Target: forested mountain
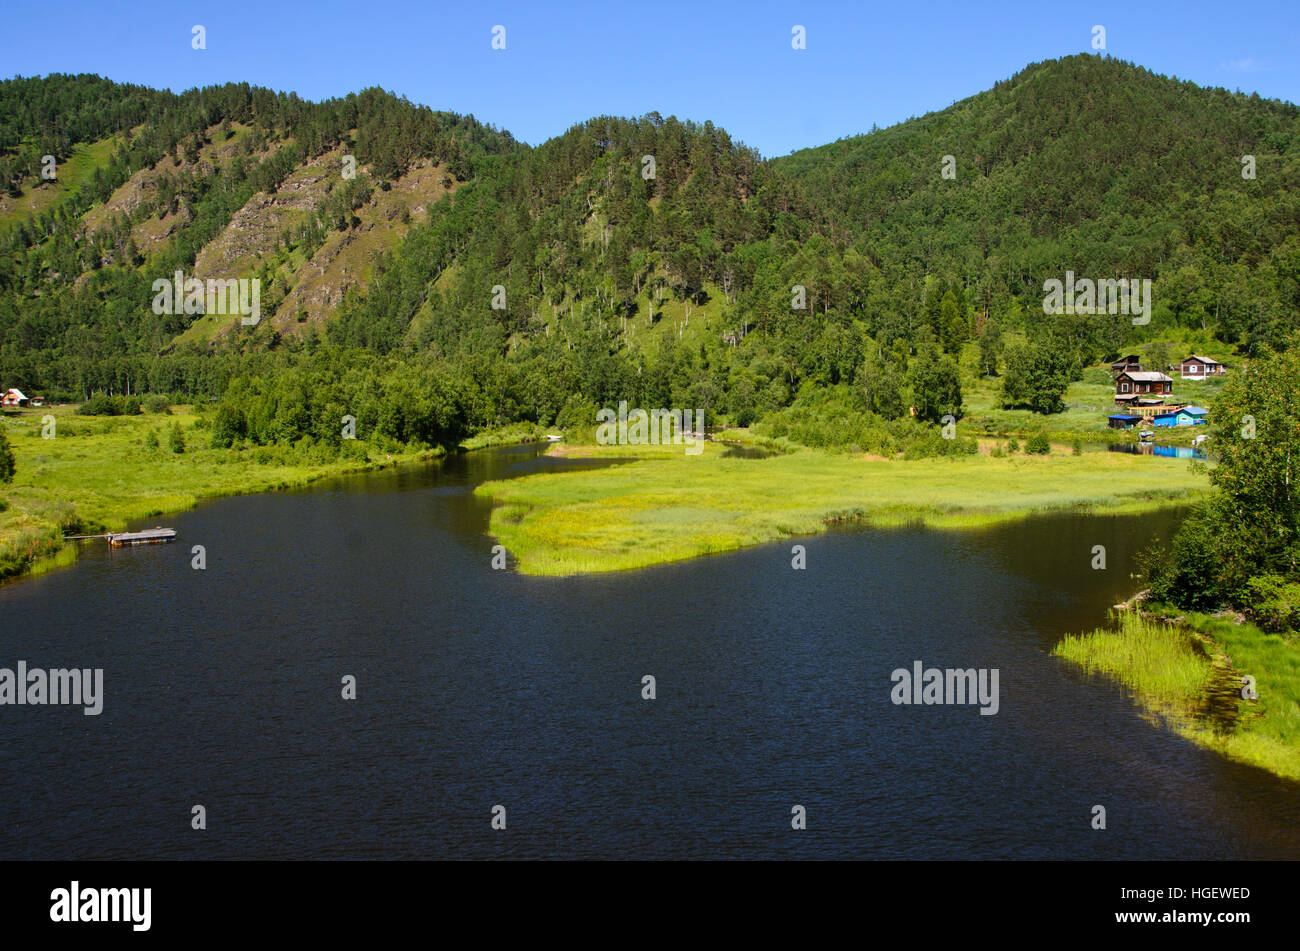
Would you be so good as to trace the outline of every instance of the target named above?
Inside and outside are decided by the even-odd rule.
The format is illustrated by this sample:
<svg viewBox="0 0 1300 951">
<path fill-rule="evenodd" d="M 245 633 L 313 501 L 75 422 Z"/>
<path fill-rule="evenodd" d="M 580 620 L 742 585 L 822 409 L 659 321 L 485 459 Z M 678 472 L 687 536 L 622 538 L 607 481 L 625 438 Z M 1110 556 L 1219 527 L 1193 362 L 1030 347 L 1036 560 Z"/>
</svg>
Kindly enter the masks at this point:
<svg viewBox="0 0 1300 951">
<path fill-rule="evenodd" d="M 1003 333 L 1029 340 L 1016 353 L 1062 378 L 1176 325 L 1203 328 L 1244 355 L 1285 344 L 1300 310 L 1300 198 L 1296 198 L 1298 111 L 1294 105 L 1192 86 L 1109 58 L 1080 56 L 1034 65 L 990 90 L 916 120 L 768 162 L 715 126 L 659 116 L 592 119 L 533 149 L 470 117 L 428 110 L 377 89 L 320 104 L 238 83 L 173 95 L 80 75 L 0 82 L 0 168 L 9 192 L 0 202 L 0 383 L 56 397 L 147 391 L 226 398 L 235 437 L 274 442 L 309 434 L 336 439 L 335 408 L 365 403 L 357 419 L 398 440 L 443 438 L 464 429 L 522 418 L 546 423 L 624 398 L 644 405 L 701 407 L 743 423 L 772 414 L 820 388 L 850 385 L 861 412 L 886 418 L 960 411 L 959 362 L 996 371 Z M 1092 278 L 1150 278 L 1156 286 L 1152 324 L 1136 327 L 1127 316 L 1043 316 L 1043 282 L 1071 271 Z M 229 316 L 152 313 L 152 282 L 178 271 L 199 277 L 260 279 L 262 321 L 252 328 Z M 56 155 L 59 180 L 41 181 L 40 156 Z"/>
<path fill-rule="evenodd" d="M 1115 60 L 1082 55 L 1032 66 L 991 90 L 919 119 L 772 161 L 774 169 L 793 178 L 835 211 L 837 223 L 898 281 L 945 272 L 963 288 L 981 313 L 1005 307 L 1009 297 L 1020 296 L 1027 310 L 1041 302 L 1043 280 L 1070 270 L 1083 277 L 1146 277 L 1158 282 L 1157 317 L 1212 330 L 1224 341 L 1250 349 L 1278 341 L 1293 327 L 1300 296 L 1300 114 L 1295 106 L 1172 80 Z M 952 156 L 955 178 L 941 177 L 943 156 Z"/>
</svg>

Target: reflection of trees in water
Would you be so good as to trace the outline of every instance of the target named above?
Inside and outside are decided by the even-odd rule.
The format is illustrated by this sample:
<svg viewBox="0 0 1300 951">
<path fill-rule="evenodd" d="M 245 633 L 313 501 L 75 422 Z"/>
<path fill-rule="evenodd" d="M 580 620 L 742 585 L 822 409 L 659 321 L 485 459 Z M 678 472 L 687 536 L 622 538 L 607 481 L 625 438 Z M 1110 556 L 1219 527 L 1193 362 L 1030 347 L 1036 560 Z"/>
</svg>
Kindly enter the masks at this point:
<svg viewBox="0 0 1300 951">
<path fill-rule="evenodd" d="M 1086 512 L 1047 512 L 959 534 L 961 545 L 993 560 L 1000 570 L 1032 585 L 1045 597 L 1046 616 L 1038 623 L 1045 634 L 1059 634 L 1100 624 L 1108 607 L 1129 597 L 1146 583 L 1132 575 L 1138 571 L 1138 554 L 1155 540 L 1171 538 L 1191 509 L 1191 505 L 1177 505 L 1139 514 L 1113 514 Z M 1106 548 L 1106 569 L 1091 568 L 1095 545 Z"/>
</svg>

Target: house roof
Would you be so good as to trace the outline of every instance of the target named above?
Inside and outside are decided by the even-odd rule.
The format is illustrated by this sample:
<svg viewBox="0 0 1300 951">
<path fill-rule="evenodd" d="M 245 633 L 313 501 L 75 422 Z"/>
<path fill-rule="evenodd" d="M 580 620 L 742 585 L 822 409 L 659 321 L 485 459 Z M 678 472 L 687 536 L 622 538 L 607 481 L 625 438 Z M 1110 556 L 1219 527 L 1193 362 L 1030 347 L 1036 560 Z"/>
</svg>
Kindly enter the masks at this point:
<svg viewBox="0 0 1300 951">
<path fill-rule="evenodd" d="M 15 397 L 20 400 L 26 400 L 27 398 L 22 392 L 15 388 L 6 390 L 4 395 L 7 397 Z"/>
<path fill-rule="evenodd" d="M 1133 415 L 1123 414 L 1113 414 L 1108 417 L 1110 419 L 1116 419 L 1134 421 L 1142 420 L 1142 417 Z"/>
<path fill-rule="evenodd" d="M 1145 382 L 1172 382 L 1172 378 L 1161 372 L 1155 371 L 1126 371 L 1120 374 L 1121 377 L 1126 376 L 1134 381 Z"/>
<path fill-rule="evenodd" d="M 1184 363 L 1191 360 L 1197 360 L 1203 363 L 1210 364 L 1221 365 L 1220 362 L 1210 358 L 1194 354 L 1187 357 L 1183 360 Z"/>
<path fill-rule="evenodd" d="M 1205 408 L 1197 406 L 1188 406 L 1184 408 L 1186 412 L 1192 415 L 1208 415 L 1209 410 Z"/>
</svg>

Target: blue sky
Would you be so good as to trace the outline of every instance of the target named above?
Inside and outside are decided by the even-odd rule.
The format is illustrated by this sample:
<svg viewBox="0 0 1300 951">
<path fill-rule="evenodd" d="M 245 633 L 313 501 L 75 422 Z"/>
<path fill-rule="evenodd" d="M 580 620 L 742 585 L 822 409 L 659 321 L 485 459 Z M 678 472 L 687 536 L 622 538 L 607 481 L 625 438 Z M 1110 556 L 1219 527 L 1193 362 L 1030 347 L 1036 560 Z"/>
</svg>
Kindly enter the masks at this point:
<svg viewBox="0 0 1300 951">
<path fill-rule="evenodd" d="M 1192 82 L 1300 102 L 1300 4 L 1296 0 L 1251 2 L 1002 3 L 993 10 L 979 2 L 760 2 L 727 3 L 608 0 L 604 3 L 500 3 L 272 2 L 96 2 L 48 2 L 10 4 L 0 40 L 0 76 L 87 72 L 173 90 L 241 80 L 321 100 L 376 84 L 431 107 L 472 114 L 535 144 L 597 114 L 640 115 L 651 110 L 714 123 L 770 157 L 923 114 L 990 87 L 1032 62 L 1091 50 L 1093 25 L 1105 26 L 1107 53 Z M 191 49 L 191 26 L 207 28 L 207 50 Z M 791 49 L 791 29 L 796 24 L 806 27 L 806 50 Z M 492 27 L 505 26 L 506 50 L 491 49 Z"/>
</svg>

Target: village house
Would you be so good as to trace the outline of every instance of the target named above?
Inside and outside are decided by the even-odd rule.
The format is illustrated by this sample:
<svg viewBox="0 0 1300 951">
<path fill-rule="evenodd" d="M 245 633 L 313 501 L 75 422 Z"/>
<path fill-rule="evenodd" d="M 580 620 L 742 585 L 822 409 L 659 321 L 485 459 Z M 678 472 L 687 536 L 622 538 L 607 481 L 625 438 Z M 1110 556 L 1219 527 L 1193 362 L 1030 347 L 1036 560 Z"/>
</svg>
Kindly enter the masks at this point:
<svg viewBox="0 0 1300 951">
<path fill-rule="evenodd" d="M 1141 363 L 1140 356 L 1136 354 L 1130 354 L 1111 364 L 1110 365 L 1111 371 L 1117 373 L 1128 371 L 1141 371 Z"/>
<path fill-rule="evenodd" d="M 1174 411 L 1185 404 L 1172 401 L 1173 379 L 1162 372 L 1151 371 L 1123 370 L 1115 378 L 1116 393 L 1113 401 L 1124 411 L 1118 416 L 1135 416 L 1148 421 L 1160 414 Z M 1127 420 L 1111 419 L 1109 424 L 1115 428 L 1128 428 Z"/>
<path fill-rule="evenodd" d="M 1115 396 L 1116 402 L 1132 402 L 1142 398 L 1157 398 L 1173 394 L 1173 379 L 1166 374 L 1155 371 L 1132 371 L 1126 370 L 1120 372 L 1115 379 L 1116 392 Z"/>
<path fill-rule="evenodd" d="M 6 390 L 0 400 L 0 405 L 20 407 L 27 406 L 30 400 L 20 391 L 14 388 L 11 388 Z"/>
<path fill-rule="evenodd" d="M 1202 380 L 1210 376 L 1224 375 L 1226 371 L 1226 365 L 1207 357 L 1192 354 L 1181 361 L 1181 377 L 1185 380 Z"/>
</svg>

